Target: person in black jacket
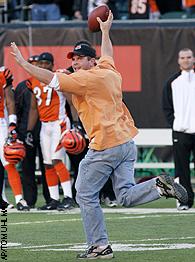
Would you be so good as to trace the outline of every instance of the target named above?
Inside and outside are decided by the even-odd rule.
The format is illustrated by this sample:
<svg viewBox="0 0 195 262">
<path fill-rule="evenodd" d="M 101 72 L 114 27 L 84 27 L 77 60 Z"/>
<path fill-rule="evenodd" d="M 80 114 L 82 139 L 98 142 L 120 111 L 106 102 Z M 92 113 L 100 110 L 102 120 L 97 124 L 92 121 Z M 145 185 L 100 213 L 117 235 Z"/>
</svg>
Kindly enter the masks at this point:
<svg viewBox="0 0 195 262">
<path fill-rule="evenodd" d="M 195 107 L 194 98 L 195 100 L 195 84 L 194 61 L 194 56 L 193 52 L 188 47 L 179 51 L 178 58 L 178 63 L 180 67 L 180 71 L 175 74 L 167 81 L 163 91 L 163 108 L 168 124 L 172 128 L 173 132 L 172 136 L 173 142 L 173 150 L 175 166 L 175 175 L 176 179 L 179 183 L 185 187 L 188 193 L 188 204 L 178 203 L 178 210 L 184 210 L 188 209 L 192 207 L 194 202 L 194 193 L 192 187 L 190 173 L 190 164 L 191 154 L 193 154 L 193 159 L 195 159 Z"/>
<path fill-rule="evenodd" d="M 27 80 L 25 80 L 20 83 L 17 86 L 14 93 L 16 105 L 16 111 L 18 122 L 18 133 L 19 139 L 25 142 L 26 148 L 26 156 L 21 164 L 22 168 L 22 183 L 23 187 L 24 197 L 30 207 L 34 207 L 37 200 L 37 185 L 35 175 L 36 165 L 35 161 L 38 152 L 40 167 L 42 175 L 41 177 L 43 186 L 43 195 L 47 203 L 50 201 L 50 197 L 47 185 L 45 178 L 45 171 L 43 163 L 43 159 L 40 146 L 39 136 L 41 124 L 39 120 L 38 120 L 34 129 L 32 133 L 33 137 L 26 137 L 28 117 L 31 101 L 31 92 L 28 88 L 26 84 Z M 28 61 L 33 64 L 37 64 L 38 58 L 40 56 L 31 56 Z"/>
</svg>

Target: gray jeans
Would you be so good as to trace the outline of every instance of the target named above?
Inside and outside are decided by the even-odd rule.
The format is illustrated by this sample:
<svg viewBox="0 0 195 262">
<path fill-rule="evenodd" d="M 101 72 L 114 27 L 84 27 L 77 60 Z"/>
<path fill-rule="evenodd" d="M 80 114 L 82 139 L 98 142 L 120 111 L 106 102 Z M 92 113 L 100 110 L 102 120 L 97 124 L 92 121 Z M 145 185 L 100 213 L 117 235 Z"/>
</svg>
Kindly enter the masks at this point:
<svg viewBox="0 0 195 262">
<path fill-rule="evenodd" d="M 110 176 L 111 177 L 116 198 L 118 203 L 127 207 L 141 204 L 155 200 L 160 198 L 157 190 L 155 184 L 156 179 L 152 179 L 143 183 L 135 185 L 134 172 L 134 165 L 136 158 L 136 147 L 133 141 L 131 139 L 130 141 L 121 145 L 108 149 L 100 151 L 92 150 L 90 149 L 85 157 L 81 162 L 79 168 L 79 172 L 76 183 L 77 196 L 76 197 L 77 202 L 80 206 L 84 229 L 86 236 L 88 245 L 106 245 L 108 242 L 108 238 L 104 218 L 99 199 L 99 192 Z"/>
</svg>

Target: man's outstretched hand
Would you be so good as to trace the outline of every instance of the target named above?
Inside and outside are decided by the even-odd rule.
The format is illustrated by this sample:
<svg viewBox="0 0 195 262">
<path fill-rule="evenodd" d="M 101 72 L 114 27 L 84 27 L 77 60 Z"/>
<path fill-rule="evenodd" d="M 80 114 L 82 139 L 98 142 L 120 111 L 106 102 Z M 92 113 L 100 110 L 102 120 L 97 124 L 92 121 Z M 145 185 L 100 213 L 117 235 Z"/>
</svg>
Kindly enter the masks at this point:
<svg viewBox="0 0 195 262">
<path fill-rule="evenodd" d="M 113 20 L 113 15 L 111 11 L 110 9 L 108 18 L 104 23 L 98 16 L 97 19 L 98 23 L 99 21 L 101 31 L 103 32 L 104 31 L 109 31 L 111 27 Z"/>
<path fill-rule="evenodd" d="M 11 46 L 12 50 L 11 54 L 12 54 L 19 65 L 24 65 L 22 64 L 27 63 L 25 59 L 23 57 L 20 51 L 15 43 L 16 42 L 11 42 Z"/>
</svg>

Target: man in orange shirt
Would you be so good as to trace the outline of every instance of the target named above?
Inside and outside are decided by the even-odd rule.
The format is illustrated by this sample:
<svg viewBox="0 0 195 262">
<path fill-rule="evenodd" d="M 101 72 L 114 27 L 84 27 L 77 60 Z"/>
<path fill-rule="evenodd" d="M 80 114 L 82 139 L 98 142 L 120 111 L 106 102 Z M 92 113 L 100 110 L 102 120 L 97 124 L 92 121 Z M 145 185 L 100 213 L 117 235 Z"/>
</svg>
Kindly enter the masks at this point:
<svg viewBox="0 0 195 262">
<path fill-rule="evenodd" d="M 13 52 L 17 62 L 28 72 L 47 84 L 55 90 L 71 93 L 73 103 L 79 115 L 90 141 L 88 152 L 80 164 L 76 185 L 77 194 L 76 198 L 81 210 L 82 218 L 87 241 L 89 247 L 84 254 L 79 254 L 76 258 L 83 259 L 109 259 L 113 257 L 113 252 L 109 242 L 103 215 L 100 204 L 99 197 L 99 192 L 110 176 L 112 180 L 114 190 L 118 203 L 126 207 L 133 206 L 149 202 L 158 199 L 163 196 L 176 198 L 181 200 L 187 201 L 187 191 L 180 185 L 175 183 L 171 177 L 163 175 L 142 183 L 136 185 L 134 177 L 134 165 L 136 158 L 136 147 L 134 143 L 133 138 L 138 132 L 130 113 L 122 101 L 121 81 L 122 82 L 120 73 L 116 70 L 113 59 L 113 49 L 109 34 L 110 28 L 112 24 L 113 16 L 110 10 L 108 20 L 103 22 L 98 18 L 102 34 L 101 57 L 95 67 L 94 49 L 85 45 L 76 46 L 73 51 L 68 54 L 68 58 L 72 58 L 72 66 L 75 72 L 69 75 L 58 73 L 54 74 L 43 70 L 39 70 L 26 62 L 14 42 L 11 44 Z"/>
<path fill-rule="evenodd" d="M 70 123 L 65 111 L 66 98 L 62 93 L 54 90 L 47 85 L 46 85 L 33 77 L 28 82 L 28 86 L 34 94 L 31 99 L 31 107 L 29 113 L 29 120 L 28 122 L 26 143 L 30 144 L 33 139 L 32 132 L 38 117 L 39 116 L 41 122 L 40 141 L 43 157 L 45 168 L 45 175 L 49 190 L 51 201 L 38 209 L 44 210 L 52 210 L 56 209 L 61 210 L 71 208 L 75 205 L 72 196 L 70 174 L 65 165 L 62 161 L 65 156 L 64 148 L 56 152 L 55 151 L 60 139 L 61 133 L 61 129 L 60 124 L 67 128 L 70 128 Z M 54 59 L 52 54 L 45 52 L 39 55 L 38 66 L 47 70 L 53 71 Z M 62 202 L 59 201 L 59 181 L 60 181 L 64 196 Z"/>
</svg>

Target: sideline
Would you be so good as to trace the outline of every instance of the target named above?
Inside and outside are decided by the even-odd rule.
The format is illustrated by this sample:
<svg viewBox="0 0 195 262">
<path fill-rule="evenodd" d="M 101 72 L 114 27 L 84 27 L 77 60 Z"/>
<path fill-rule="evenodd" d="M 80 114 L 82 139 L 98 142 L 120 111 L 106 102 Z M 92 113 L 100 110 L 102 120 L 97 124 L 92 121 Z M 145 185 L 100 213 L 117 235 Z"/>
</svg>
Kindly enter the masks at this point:
<svg viewBox="0 0 195 262">
<path fill-rule="evenodd" d="M 114 213 L 133 214 L 141 214 L 168 213 L 184 213 L 188 214 L 191 213 L 195 213 L 195 208 L 192 208 L 188 210 L 179 211 L 175 208 L 102 208 L 104 213 Z M 21 214 L 37 213 L 42 214 L 40 213 L 51 214 L 63 214 L 61 215 L 68 214 L 80 214 L 80 210 L 79 208 L 75 208 L 70 210 L 64 211 L 59 211 L 53 210 L 49 211 L 37 210 L 36 208 L 29 211 L 23 212 L 25 211 L 18 211 L 18 210 L 14 208 L 15 209 L 9 209 L 7 213 L 10 214 L 15 214 L 23 213 Z"/>
</svg>

